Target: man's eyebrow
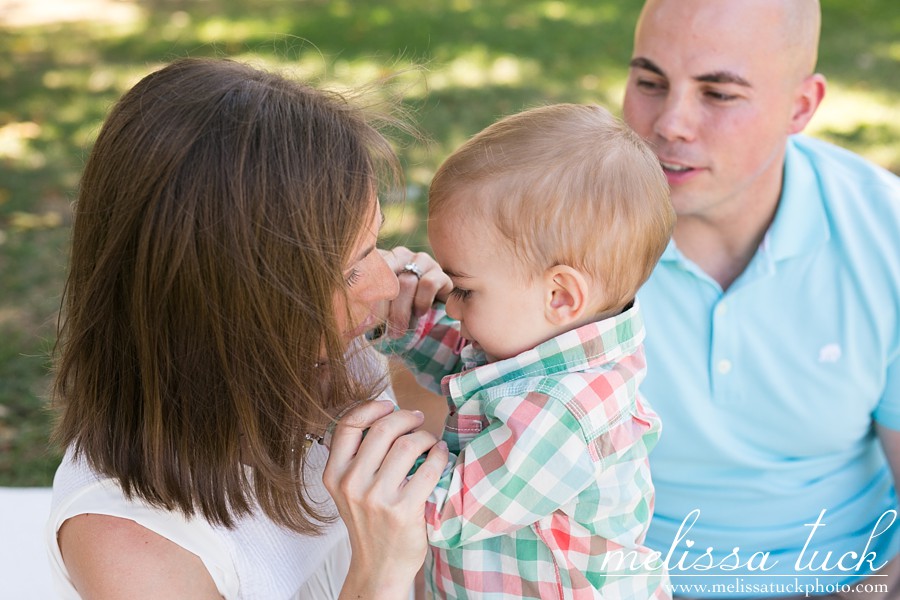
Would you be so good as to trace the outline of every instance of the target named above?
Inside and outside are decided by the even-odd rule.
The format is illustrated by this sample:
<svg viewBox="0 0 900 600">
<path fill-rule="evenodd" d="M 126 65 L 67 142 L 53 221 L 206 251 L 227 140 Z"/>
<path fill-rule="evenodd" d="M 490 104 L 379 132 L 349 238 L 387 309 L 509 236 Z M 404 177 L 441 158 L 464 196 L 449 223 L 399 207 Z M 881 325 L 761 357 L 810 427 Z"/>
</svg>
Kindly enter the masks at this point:
<svg viewBox="0 0 900 600">
<path fill-rule="evenodd" d="M 666 77 L 664 71 L 651 60 L 641 57 L 635 57 L 629 63 L 630 67 L 642 69 L 650 71 L 662 77 Z"/>
<path fill-rule="evenodd" d="M 696 81 L 710 83 L 719 83 L 734 84 L 750 88 L 753 86 L 748 81 L 736 73 L 729 71 L 717 71 L 712 73 L 701 75 L 694 78 Z"/>
<path fill-rule="evenodd" d="M 699 75 L 693 78 L 695 81 L 707 83 L 715 83 L 734 84 L 750 88 L 752 87 L 749 81 L 734 72 L 725 70 Z M 643 69 L 654 73 L 662 77 L 666 77 L 665 72 L 657 65 L 649 59 L 642 57 L 636 57 L 630 61 L 630 67 Z"/>
</svg>

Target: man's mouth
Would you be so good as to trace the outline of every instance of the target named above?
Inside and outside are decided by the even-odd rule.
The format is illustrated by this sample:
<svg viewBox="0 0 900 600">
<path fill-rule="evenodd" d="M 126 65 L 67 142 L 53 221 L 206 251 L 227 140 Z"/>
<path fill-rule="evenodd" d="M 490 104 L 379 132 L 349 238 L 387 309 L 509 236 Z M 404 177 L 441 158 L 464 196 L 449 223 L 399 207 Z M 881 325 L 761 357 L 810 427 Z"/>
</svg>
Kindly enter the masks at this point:
<svg viewBox="0 0 900 600">
<path fill-rule="evenodd" d="M 661 165 L 665 170 L 678 173 L 687 171 L 692 170 L 692 167 L 659 161 Z"/>
</svg>

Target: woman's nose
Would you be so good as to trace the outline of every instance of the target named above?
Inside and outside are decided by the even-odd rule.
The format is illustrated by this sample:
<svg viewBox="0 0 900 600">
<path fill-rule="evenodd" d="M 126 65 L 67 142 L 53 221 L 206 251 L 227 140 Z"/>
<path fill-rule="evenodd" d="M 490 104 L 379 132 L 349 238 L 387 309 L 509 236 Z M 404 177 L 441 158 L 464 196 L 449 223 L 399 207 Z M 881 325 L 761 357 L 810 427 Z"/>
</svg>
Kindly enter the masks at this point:
<svg viewBox="0 0 900 600">
<path fill-rule="evenodd" d="M 397 276 L 390 267 L 383 257 L 379 257 L 382 269 L 378 278 L 380 285 L 378 292 L 379 295 L 377 300 L 386 301 L 394 300 L 399 294 L 400 288 Z"/>
</svg>

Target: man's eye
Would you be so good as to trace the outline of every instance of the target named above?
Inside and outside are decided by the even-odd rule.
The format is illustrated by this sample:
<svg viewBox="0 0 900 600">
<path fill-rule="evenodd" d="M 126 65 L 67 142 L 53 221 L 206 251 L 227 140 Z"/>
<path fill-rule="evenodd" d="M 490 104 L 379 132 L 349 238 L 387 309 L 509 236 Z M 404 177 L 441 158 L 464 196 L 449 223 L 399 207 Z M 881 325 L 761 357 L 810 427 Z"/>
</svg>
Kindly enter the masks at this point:
<svg viewBox="0 0 900 600">
<path fill-rule="evenodd" d="M 722 102 L 726 102 L 731 101 L 737 98 L 737 96 L 731 94 L 727 94 L 722 92 L 714 91 L 711 90 L 706 92 L 706 96 L 716 101 Z"/>
<path fill-rule="evenodd" d="M 665 85 L 659 82 L 651 80 L 638 78 L 636 81 L 636 86 L 646 91 L 661 91 L 665 90 Z"/>
</svg>

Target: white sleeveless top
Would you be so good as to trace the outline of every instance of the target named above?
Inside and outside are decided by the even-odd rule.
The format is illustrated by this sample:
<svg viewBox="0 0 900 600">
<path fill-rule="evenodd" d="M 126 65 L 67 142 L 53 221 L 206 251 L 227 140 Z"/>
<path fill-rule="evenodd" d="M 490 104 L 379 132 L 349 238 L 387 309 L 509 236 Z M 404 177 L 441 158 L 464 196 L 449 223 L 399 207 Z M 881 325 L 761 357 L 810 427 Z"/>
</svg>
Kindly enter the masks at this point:
<svg viewBox="0 0 900 600">
<path fill-rule="evenodd" d="M 57 532 L 64 521 L 79 514 L 94 513 L 129 519 L 185 548 L 201 559 L 212 577 L 220 594 L 226 599 L 329 599 L 338 597 L 349 564 L 350 552 L 346 529 L 340 521 L 328 526 L 320 537 L 304 536 L 275 524 L 261 513 L 239 520 L 233 529 L 212 525 L 200 517 L 186 519 L 182 514 L 152 507 L 137 499 L 128 500 L 115 480 L 100 477 L 82 460 L 74 461 L 68 452 L 54 478 L 53 495 L 47 533 L 54 584 L 60 598 L 76 600 L 80 598 L 70 580 L 57 543 Z M 310 489 L 310 496 L 317 499 L 328 498 L 326 502 L 333 512 L 334 508 L 319 478 L 319 489 Z M 320 470 L 328 453 L 322 446 L 314 445 L 310 452 L 315 451 Z"/>
<path fill-rule="evenodd" d="M 199 557 L 207 568 L 221 595 L 227 600 L 263 599 L 330 600 L 338 597 L 349 566 L 350 548 L 346 528 L 340 520 L 327 526 L 319 537 L 305 536 L 277 525 L 261 513 L 238 520 L 232 529 L 212 525 L 200 517 L 186 519 L 182 514 L 151 507 L 138 499 L 128 500 L 115 480 L 98 475 L 84 460 L 74 460 L 70 450 L 55 474 L 50 516 L 46 530 L 46 540 L 50 555 L 51 569 L 58 597 L 67 600 L 80 600 L 79 595 L 72 584 L 58 545 L 57 532 L 64 521 L 79 514 L 94 513 L 129 519 L 186 549 Z M 319 503 L 324 514 L 338 514 L 320 479 L 328 454 L 323 446 L 315 443 L 310 450 L 308 466 L 318 475 L 309 479 L 308 497 Z M 388 389 L 381 399 L 393 399 L 393 391 Z"/>
</svg>

